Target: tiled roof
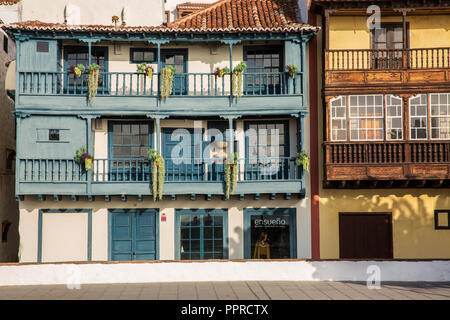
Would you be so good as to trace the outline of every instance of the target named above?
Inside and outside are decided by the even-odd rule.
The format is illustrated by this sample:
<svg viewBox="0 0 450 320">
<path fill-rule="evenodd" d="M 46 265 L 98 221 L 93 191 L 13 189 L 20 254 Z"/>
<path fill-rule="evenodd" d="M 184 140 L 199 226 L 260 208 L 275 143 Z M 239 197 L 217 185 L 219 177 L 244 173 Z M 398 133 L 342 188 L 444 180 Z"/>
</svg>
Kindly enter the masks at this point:
<svg viewBox="0 0 450 320">
<path fill-rule="evenodd" d="M 179 19 L 169 24 L 170 28 L 178 30 L 189 31 L 205 30 L 208 31 L 296 31 L 316 28 L 300 23 L 300 13 L 296 0 L 223 0 L 217 2 L 206 8 Z"/>
<path fill-rule="evenodd" d="M 13 5 L 18 3 L 22 0 L 0 0 L 0 5 Z"/>
<path fill-rule="evenodd" d="M 189 33 L 212 32 L 281 32 L 290 31 L 295 32 L 304 30 L 309 31 L 318 31 L 319 28 L 305 24 L 299 23 L 299 11 L 296 0 L 222 0 L 212 4 L 208 7 L 174 21 L 167 26 L 123 26 L 117 27 L 110 25 L 69 25 L 61 23 L 49 23 L 37 21 L 30 21 L 15 23 L 2 27 L 7 30 L 52 31 L 83 31 L 88 32 L 93 31 L 122 33 L 163 32 L 185 32 Z"/>
</svg>

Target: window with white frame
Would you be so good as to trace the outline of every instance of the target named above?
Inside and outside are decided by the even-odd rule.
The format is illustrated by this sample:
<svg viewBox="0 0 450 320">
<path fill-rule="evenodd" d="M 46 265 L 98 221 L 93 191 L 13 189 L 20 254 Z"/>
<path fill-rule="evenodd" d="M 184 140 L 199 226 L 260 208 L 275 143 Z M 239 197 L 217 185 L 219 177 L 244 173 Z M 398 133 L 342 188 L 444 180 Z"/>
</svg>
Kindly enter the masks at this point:
<svg viewBox="0 0 450 320">
<path fill-rule="evenodd" d="M 330 121 L 331 125 L 331 141 L 343 141 L 347 140 L 347 96 L 340 96 L 342 97 L 335 98 L 330 101 L 330 113 L 331 117 Z"/>
<path fill-rule="evenodd" d="M 430 96 L 430 106 L 431 128 L 431 139 L 450 139 L 450 93 L 431 93 Z"/>
<path fill-rule="evenodd" d="M 402 105 L 402 98 L 391 95 L 386 95 L 386 140 L 403 140 L 403 128 Z"/>
<path fill-rule="evenodd" d="M 383 95 L 354 95 L 349 97 L 349 114 L 350 136 L 350 140 L 354 141 L 363 140 L 383 140 L 383 126 L 384 116 L 383 107 Z"/>
<path fill-rule="evenodd" d="M 410 119 L 410 138 L 413 140 L 423 139 L 427 139 L 427 119 L 428 111 L 427 94 L 420 94 L 416 96 L 409 99 Z"/>
</svg>

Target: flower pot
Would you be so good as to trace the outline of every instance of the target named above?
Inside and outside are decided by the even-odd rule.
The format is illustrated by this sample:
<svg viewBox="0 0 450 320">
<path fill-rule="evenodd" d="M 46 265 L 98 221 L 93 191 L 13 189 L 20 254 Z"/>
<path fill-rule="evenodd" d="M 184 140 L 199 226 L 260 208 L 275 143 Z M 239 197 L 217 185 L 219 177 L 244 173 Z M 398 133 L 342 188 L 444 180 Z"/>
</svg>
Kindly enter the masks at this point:
<svg viewBox="0 0 450 320">
<path fill-rule="evenodd" d="M 93 159 L 91 158 L 85 158 L 85 163 L 84 161 L 85 168 L 86 170 L 90 170 L 92 167 L 92 163 Z"/>
<path fill-rule="evenodd" d="M 294 73 L 293 72 L 289 72 L 289 74 L 292 78 L 294 75 Z"/>
</svg>

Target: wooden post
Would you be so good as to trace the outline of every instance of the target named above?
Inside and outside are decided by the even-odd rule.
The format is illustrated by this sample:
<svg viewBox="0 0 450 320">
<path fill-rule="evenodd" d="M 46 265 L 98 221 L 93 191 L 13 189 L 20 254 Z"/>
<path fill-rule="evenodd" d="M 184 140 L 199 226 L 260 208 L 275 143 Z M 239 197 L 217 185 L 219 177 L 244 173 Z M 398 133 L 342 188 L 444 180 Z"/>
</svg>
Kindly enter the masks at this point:
<svg viewBox="0 0 450 320">
<path fill-rule="evenodd" d="M 232 52 L 232 47 L 233 45 L 231 41 L 229 44 L 229 56 L 230 62 L 229 60 L 230 66 L 230 100 L 230 104 L 232 103 L 233 95 L 233 90 L 232 92 L 233 84 L 233 69 Z"/>
</svg>

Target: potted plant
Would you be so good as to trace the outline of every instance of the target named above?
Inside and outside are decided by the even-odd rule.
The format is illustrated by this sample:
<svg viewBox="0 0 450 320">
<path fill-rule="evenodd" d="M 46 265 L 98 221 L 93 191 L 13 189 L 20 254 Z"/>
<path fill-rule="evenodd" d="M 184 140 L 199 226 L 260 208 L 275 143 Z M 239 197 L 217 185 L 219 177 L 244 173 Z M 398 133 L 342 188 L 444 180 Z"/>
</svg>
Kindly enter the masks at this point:
<svg viewBox="0 0 450 320">
<path fill-rule="evenodd" d="M 73 73 L 76 77 L 80 77 L 81 75 L 85 70 L 85 66 L 83 64 L 79 64 L 76 66 L 72 66 L 72 68 L 71 68 Z"/>
<path fill-rule="evenodd" d="M 148 65 L 144 62 L 142 63 L 137 65 L 137 72 L 140 73 L 145 73 L 147 77 L 150 77 L 151 79 L 154 70 L 153 70 L 152 66 Z"/>
<path fill-rule="evenodd" d="M 100 65 L 94 63 L 88 66 L 88 74 L 89 72 L 88 79 L 89 103 L 90 102 L 92 102 L 95 98 L 96 92 L 97 94 L 99 73 Z"/>
<path fill-rule="evenodd" d="M 230 193 L 234 191 L 235 190 L 237 186 L 238 174 L 239 170 L 238 161 L 238 156 L 237 152 L 233 152 L 233 162 L 231 163 L 227 163 L 226 166 L 225 170 L 226 190 L 226 199 L 229 199 L 230 195 Z"/>
<path fill-rule="evenodd" d="M 302 152 L 298 152 L 296 157 L 295 162 L 297 166 L 300 166 L 308 172 L 309 172 L 309 158 L 305 150 L 300 151 Z"/>
<path fill-rule="evenodd" d="M 215 76 L 220 77 L 218 78 L 222 78 L 225 74 L 229 74 L 230 73 L 230 69 L 227 67 L 222 68 L 222 69 L 218 67 L 217 67 L 215 71 Z"/>
<path fill-rule="evenodd" d="M 173 80 L 176 69 L 174 66 L 168 65 L 168 66 L 162 69 L 161 72 L 161 96 L 163 100 L 166 100 L 172 92 Z"/>
<path fill-rule="evenodd" d="M 295 75 L 299 70 L 297 66 L 295 65 L 287 65 L 286 68 L 289 73 L 290 76 L 292 77 L 296 76 Z"/>
<path fill-rule="evenodd" d="M 153 197 L 155 202 L 157 199 L 162 200 L 163 194 L 163 189 L 165 176 L 165 172 L 164 159 L 157 150 L 151 148 L 148 152 L 149 159 L 152 163 L 152 179 Z"/>
<path fill-rule="evenodd" d="M 240 62 L 233 70 L 233 86 L 232 91 L 239 99 L 242 95 L 243 86 L 242 88 L 243 81 L 243 73 L 247 66 L 245 62 Z"/>
<path fill-rule="evenodd" d="M 88 154 L 86 147 L 82 147 L 77 150 L 74 159 L 75 162 L 84 166 L 84 169 L 87 171 L 91 169 L 92 167 L 93 158 L 92 156 Z"/>
</svg>

